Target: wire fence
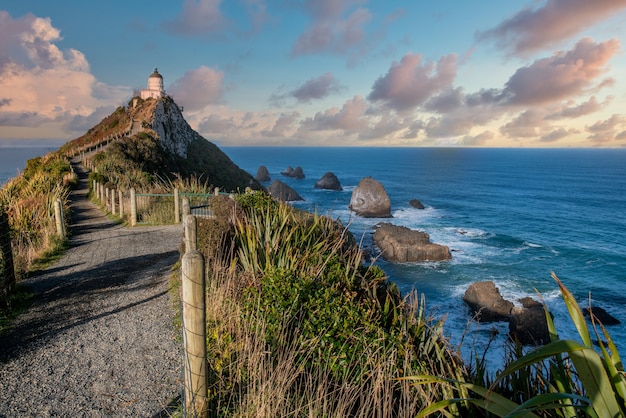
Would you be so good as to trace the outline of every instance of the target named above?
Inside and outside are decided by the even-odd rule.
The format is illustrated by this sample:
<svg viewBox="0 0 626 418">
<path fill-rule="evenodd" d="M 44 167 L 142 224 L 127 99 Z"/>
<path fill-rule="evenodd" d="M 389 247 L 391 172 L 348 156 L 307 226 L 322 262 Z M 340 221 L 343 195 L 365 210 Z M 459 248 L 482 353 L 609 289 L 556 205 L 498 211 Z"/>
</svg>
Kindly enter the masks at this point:
<svg viewBox="0 0 626 418">
<path fill-rule="evenodd" d="M 176 188 L 173 193 L 135 193 L 133 189 L 126 191 L 112 189 L 94 180 L 91 186 L 94 197 L 98 200 L 105 210 L 112 214 L 129 221 L 130 225 L 142 224 L 147 225 L 173 224 L 182 222 L 182 203 L 185 199 L 189 205 L 189 213 L 199 217 L 213 217 L 210 201 L 213 197 L 221 194 L 228 195 L 228 193 L 220 193 L 218 188 L 214 193 L 197 193 L 179 192 Z"/>
</svg>

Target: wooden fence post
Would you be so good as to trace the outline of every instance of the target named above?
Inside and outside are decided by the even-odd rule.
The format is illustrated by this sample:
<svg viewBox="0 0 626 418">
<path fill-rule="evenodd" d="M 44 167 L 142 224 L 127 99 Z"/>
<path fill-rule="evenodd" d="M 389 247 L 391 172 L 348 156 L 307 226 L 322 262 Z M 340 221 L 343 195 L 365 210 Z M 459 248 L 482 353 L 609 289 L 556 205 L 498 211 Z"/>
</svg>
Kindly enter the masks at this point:
<svg viewBox="0 0 626 418">
<path fill-rule="evenodd" d="M 130 216 L 131 226 L 135 226 L 137 223 L 137 206 L 135 189 L 131 187 L 130 192 Z"/>
<path fill-rule="evenodd" d="M 115 189 L 112 189 L 110 195 L 111 200 L 110 202 L 111 208 L 111 212 L 114 216 L 116 213 L 116 200 L 117 194 Z"/>
<path fill-rule="evenodd" d="M 185 245 L 185 251 L 192 250 L 197 250 L 197 224 L 195 216 L 189 214 L 184 217 L 183 222 L 184 241 Z"/>
<path fill-rule="evenodd" d="M 190 203 L 189 198 L 185 197 L 184 199 L 183 197 L 183 215 L 184 217 L 191 214 Z"/>
<path fill-rule="evenodd" d="M 185 400 L 186 416 L 195 417 L 208 417 L 207 388 L 206 320 L 205 301 L 205 264 L 202 254 L 196 250 L 196 224 L 194 216 L 189 215 L 184 218 L 185 230 L 186 251 L 182 258 L 182 296 L 184 359 Z"/>
<path fill-rule="evenodd" d="M 123 218 L 124 213 L 123 208 L 123 193 L 121 189 L 119 191 L 118 189 L 118 194 L 119 210 L 119 214 L 120 218 Z"/>
<path fill-rule="evenodd" d="M 175 224 L 178 224 L 180 221 L 180 216 L 179 199 L 179 195 L 178 190 L 176 187 L 174 190 L 174 214 Z"/>
<path fill-rule="evenodd" d="M 63 208 L 61 200 L 57 199 L 54 203 L 54 208 L 56 227 L 57 233 L 61 238 L 65 238 L 64 217 L 63 212 Z"/>
<path fill-rule="evenodd" d="M 16 282 L 11 241 L 10 227 L 9 223 L 8 216 L 2 207 L 0 207 L 0 249 L 2 253 L 3 264 L 2 275 L 1 279 L 2 279 L 0 291 L 8 293 L 14 286 Z"/>
</svg>

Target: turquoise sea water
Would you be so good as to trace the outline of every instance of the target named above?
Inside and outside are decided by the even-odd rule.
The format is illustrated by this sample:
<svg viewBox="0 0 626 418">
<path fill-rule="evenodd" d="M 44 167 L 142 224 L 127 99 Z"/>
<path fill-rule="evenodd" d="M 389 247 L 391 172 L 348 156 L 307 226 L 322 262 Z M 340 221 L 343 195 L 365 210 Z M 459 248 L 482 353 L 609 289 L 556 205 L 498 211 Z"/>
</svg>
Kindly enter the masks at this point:
<svg viewBox="0 0 626 418">
<path fill-rule="evenodd" d="M 445 331 L 455 344 L 464 340 L 464 348 L 484 345 L 494 328 L 504 335 L 509 331 L 506 323 L 468 325 L 469 314 L 461 296 L 473 281 L 494 280 L 505 298 L 512 300 L 540 293 L 555 316 L 556 325 L 562 338 L 576 338 L 556 284 L 549 274 L 553 270 L 576 296 L 580 304 L 587 306 L 589 297 L 623 323 L 609 328 L 609 332 L 626 354 L 626 149 L 461 149 L 387 148 L 227 148 L 223 150 L 242 168 L 254 175 L 259 165 L 266 165 L 273 179 L 279 179 L 294 188 L 307 200 L 293 205 L 340 219 L 370 248 L 372 227 L 381 220 L 429 232 L 432 241 L 449 246 L 453 256 L 452 262 L 395 264 L 379 260 L 379 264 L 404 293 L 414 289 L 426 295 L 427 305 L 437 316 L 447 316 Z M 348 209 L 352 190 L 364 176 L 371 176 L 384 185 L 391 199 L 393 219 L 364 219 L 353 216 Z M 344 188 L 342 192 L 316 190 L 313 184 L 327 171 L 335 172 Z M 290 179 L 279 174 L 288 167 L 302 166 L 306 177 L 302 180 Z M 412 208 L 408 202 L 415 197 L 427 207 L 423 211 Z M 492 350 L 496 359 L 505 340 L 502 336 Z"/>
</svg>

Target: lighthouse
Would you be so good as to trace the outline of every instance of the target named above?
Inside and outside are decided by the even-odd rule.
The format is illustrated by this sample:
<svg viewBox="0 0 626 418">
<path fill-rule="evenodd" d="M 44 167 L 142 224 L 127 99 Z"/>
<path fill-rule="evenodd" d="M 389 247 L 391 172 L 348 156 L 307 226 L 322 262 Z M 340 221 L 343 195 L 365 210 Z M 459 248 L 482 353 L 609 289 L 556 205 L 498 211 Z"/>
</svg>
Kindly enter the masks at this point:
<svg viewBox="0 0 626 418">
<path fill-rule="evenodd" d="M 142 89 L 140 95 L 141 99 L 145 99 L 152 98 L 157 99 L 161 97 L 165 96 L 165 92 L 163 88 L 163 78 L 156 68 L 155 68 L 154 72 L 148 77 L 147 89 Z"/>
</svg>

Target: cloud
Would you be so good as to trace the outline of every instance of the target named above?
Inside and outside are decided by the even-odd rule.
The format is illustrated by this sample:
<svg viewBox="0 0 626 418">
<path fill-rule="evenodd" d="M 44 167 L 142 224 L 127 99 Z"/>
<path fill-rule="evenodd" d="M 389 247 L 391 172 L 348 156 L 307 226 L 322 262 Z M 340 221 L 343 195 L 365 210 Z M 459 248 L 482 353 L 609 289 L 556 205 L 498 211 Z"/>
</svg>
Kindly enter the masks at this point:
<svg viewBox="0 0 626 418">
<path fill-rule="evenodd" d="M 450 112 L 461 107 L 464 103 L 464 94 L 462 88 L 452 88 L 436 96 L 434 96 L 423 106 L 428 110 L 439 113 L 443 113 Z"/>
<path fill-rule="evenodd" d="M 554 142 L 561 139 L 573 134 L 577 133 L 578 131 L 574 129 L 566 129 L 561 127 L 541 136 L 539 139 L 540 142 Z"/>
<path fill-rule="evenodd" d="M 605 79 L 598 85 L 593 85 L 597 78 L 607 71 L 606 63 L 620 50 L 619 40 L 613 39 L 600 43 L 595 43 L 591 38 L 584 38 L 575 45 L 572 50 L 565 52 L 557 52 L 550 57 L 537 60 L 530 65 L 517 70 L 506 83 L 503 94 L 509 104 L 520 105 L 534 105 L 558 101 L 570 97 L 589 92 L 593 88 L 601 88 L 604 84 Z"/>
<path fill-rule="evenodd" d="M 210 104 L 214 104 L 218 103 L 222 100 L 223 90 L 223 83 L 224 73 L 220 71 L 209 68 L 204 65 L 194 70 L 187 71 L 181 78 L 177 80 L 168 88 L 168 92 L 180 105 L 184 106 L 186 110 L 193 111 L 199 110 Z"/>
<path fill-rule="evenodd" d="M 354 98 L 345 102 L 341 109 L 336 108 L 332 108 L 322 112 L 317 112 L 314 117 L 305 119 L 301 125 L 301 130 L 308 131 L 331 130 L 342 130 L 348 132 L 357 132 L 366 126 L 368 122 L 364 116 L 367 106 L 367 104 L 363 98 L 359 96 L 355 96 Z"/>
<path fill-rule="evenodd" d="M 529 109 L 521 113 L 500 128 L 501 133 L 512 138 L 531 138 L 540 136 L 545 129 L 546 121 L 543 112 L 535 109 Z"/>
<path fill-rule="evenodd" d="M 0 106 L 0 125 L 24 128 L 40 128 L 40 136 L 60 135 L 59 127 L 63 126 L 71 131 L 64 134 L 78 134 L 76 120 L 88 117 L 104 107 L 112 109 L 120 104 L 121 100 L 129 96 L 131 91 L 128 87 L 110 86 L 98 82 L 90 72 L 89 65 L 83 53 L 74 49 L 61 50 L 56 43 L 62 40 L 60 31 L 53 26 L 50 18 L 42 18 L 29 14 L 15 20 L 6 12 L 0 10 L 0 90 L 2 94 L 2 106 Z M 49 132 L 45 130 L 47 126 L 51 127 Z"/>
<path fill-rule="evenodd" d="M 597 143 L 604 143 L 612 141 L 616 139 L 621 139 L 623 132 L 626 128 L 626 116 L 617 114 L 613 114 L 611 117 L 605 120 L 599 121 L 585 128 L 591 135 L 587 138 L 590 140 Z"/>
<path fill-rule="evenodd" d="M 239 124 L 236 123 L 234 117 L 223 117 L 219 115 L 215 114 L 211 114 L 205 118 L 199 123 L 198 128 L 199 131 L 204 134 L 215 135 L 223 135 L 234 131 L 238 128 Z"/>
<path fill-rule="evenodd" d="M 297 103 L 304 103 L 308 104 L 315 100 L 322 99 L 332 94 L 341 92 L 344 88 L 335 78 L 332 73 L 328 72 L 321 76 L 307 80 L 305 83 L 293 90 L 285 94 L 275 94 L 271 96 L 270 101 L 274 106 L 279 106 L 283 105 L 286 99 L 291 97 L 296 99 Z"/>
<path fill-rule="evenodd" d="M 403 118 L 391 112 L 385 112 L 376 119 L 375 117 L 370 117 L 372 123 L 367 125 L 367 129 L 363 129 L 358 135 L 359 139 L 385 139 L 395 137 L 403 137 L 406 135 L 406 131 L 411 129 L 413 121 L 406 118 Z"/>
<path fill-rule="evenodd" d="M 264 137 L 277 137 L 282 138 L 286 137 L 288 133 L 292 133 L 293 127 L 300 116 L 300 112 L 295 112 L 282 113 L 276 121 L 274 125 L 271 129 L 262 130 L 261 133 Z"/>
<path fill-rule="evenodd" d="M 457 58 L 455 54 L 443 56 L 436 64 L 431 62 L 422 63 L 422 58 L 420 54 L 413 54 L 409 53 L 403 57 L 399 63 L 393 62 L 388 72 L 376 80 L 369 95 L 368 99 L 374 102 L 380 101 L 386 104 L 389 108 L 399 111 L 406 111 L 414 109 L 418 106 L 423 104 L 435 94 L 451 88 L 453 82 L 456 76 L 457 64 Z"/>
<path fill-rule="evenodd" d="M 552 46 L 575 35 L 584 29 L 626 8 L 626 3 L 622 0 L 547 0 L 539 7 L 535 8 L 527 7 L 517 13 L 494 28 L 477 34 L 478 40 L 495 40 L 498 46 L 517 54 L 523 54 Z"/>
<path fill-rule="evenodd" d="M 220 6 L 221 0 L 185 0 L 181 11 L 174 19 L 163 22 L 164 29 L 173 34 L 188 36 L 194 36 L 218 33 L 228 24 L 228 20 L 224 17 L 220 10 Z"/>
<path fill-rule="evenodd" d="M 547 119 L 555 120 L 565 118 L 576 118 L 599 111 L 608 103 L 608 100 L 603 103 L 598 102 L 595 96 L 592 96 L 586 101 L 578 105 L 570 106 L 565 106 L 561 109 L 551 114 L 546 116 L 546 120 Z"/>
<path fill-rule="evenodd" d="M 469 146 L 481 146 L 486 144 L 489 140 L 493 139 L 495 135 L 492 131 L 485 131 L 475 136 L 468 135 L 464 136 L 462 140 L 462 145 Z"/>
<path fill-rule="evenodd" d="M 343 53 L 356 46 L 362 44 L 366 37 L 364 27 L 372 19 L 372 14 L 366 9 L 358 7 L 353 12 L 348 12 L 354 4 L 358 4 L 364 2 L 357 0 L 306 0 L 304 4 L 305 10 L 311 19 L 311 23 L 297 39 L 292 48 L 291 55 L 294 56 L 325 52 Z"/>
<path fill-rule="evenodd" d="M 341 86 L 330 72 L 328 72 L 317 78 L 310 79 L 300 87 L 291 92 L 291 95 L 300 103 L 309 103 L 314 99 L 321 99 L 333 93 L 340 92 L 342 88 Z"/>
</svg>

